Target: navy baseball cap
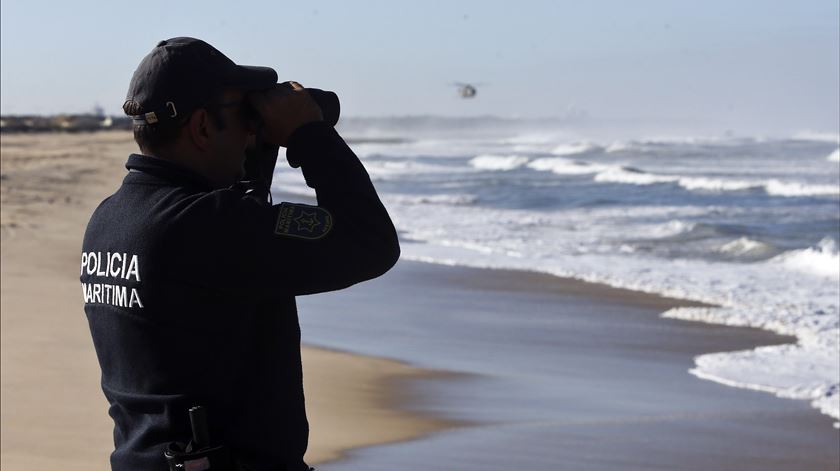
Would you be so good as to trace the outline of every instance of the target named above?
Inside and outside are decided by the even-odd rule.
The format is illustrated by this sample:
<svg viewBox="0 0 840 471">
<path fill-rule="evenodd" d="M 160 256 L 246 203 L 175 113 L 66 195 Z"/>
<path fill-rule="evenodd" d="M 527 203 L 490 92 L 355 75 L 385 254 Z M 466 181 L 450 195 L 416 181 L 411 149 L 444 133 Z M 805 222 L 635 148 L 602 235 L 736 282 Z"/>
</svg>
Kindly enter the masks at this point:
<svg viewBox="0 0 840 471">
<path fill-rule="evenodd" d="M 212 46 L 201 40 L 188 37 L 177 37 L 160 41 L 152 51 L 143 58 L 133 75 L 123 108 L 124 112 L 137 123 L 154 124 L 179 121 L 207 102 L 214 92 L 226 87 L 238 88 L 246 91 L 266 89 L 277 83 L 277 73 L 269 67 L 247 66 L 238 65 Z"/>
</svg>

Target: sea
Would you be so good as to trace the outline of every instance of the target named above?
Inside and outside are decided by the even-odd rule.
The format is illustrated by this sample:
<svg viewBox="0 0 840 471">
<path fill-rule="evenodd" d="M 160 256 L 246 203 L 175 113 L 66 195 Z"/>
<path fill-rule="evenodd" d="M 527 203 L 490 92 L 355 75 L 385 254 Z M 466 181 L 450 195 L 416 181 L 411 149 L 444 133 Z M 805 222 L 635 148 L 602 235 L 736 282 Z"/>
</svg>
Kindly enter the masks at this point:
<svg viewBox="0 0 840 471">
<path fill-rule="evenodd" d="M 736 352 L 713 352 L 697 357 L 687 371 L 703 379 L 807 401 L 824 414 L 840 419 L 840 134 L 795 129 L 764 135 L 727 130 L 697 132 L 689 125 L 666 131 L 656 125 L 638 126 L 631 122 L 582 123 L 563 119 L 399 117 L 345 119 L 338 128 L 366 167 L 402 238 L 402 259 L 458 266 L 527 270 L 712 304 L 717 307 L 670 309 L 661 316 L 717 324 L 757 327 L 797 337 L 797 343 Z M 299 173 L 277 167 L 274 191 L 312 196 Z M 376 352 L 398 357 L 396 352 Z"/>
</svg>

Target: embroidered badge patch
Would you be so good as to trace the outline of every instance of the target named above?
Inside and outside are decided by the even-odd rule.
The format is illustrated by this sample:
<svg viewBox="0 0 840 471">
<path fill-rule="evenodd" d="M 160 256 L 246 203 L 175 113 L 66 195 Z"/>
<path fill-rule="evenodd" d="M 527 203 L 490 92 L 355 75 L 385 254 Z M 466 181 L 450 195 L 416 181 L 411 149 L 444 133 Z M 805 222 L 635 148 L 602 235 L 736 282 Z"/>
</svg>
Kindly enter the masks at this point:
<svg viewBox="0 0 840 471">
<path fill-rule="evenodd" d="M 316 206 L 283 202 L 278 207 L 278 217 L 274 232 L 278 235 L 292 237 L 314 240 L 319 239 L 326 235 L 330 230 L 332 226 L 332 216 L 326 209 Z"/>
</svg>

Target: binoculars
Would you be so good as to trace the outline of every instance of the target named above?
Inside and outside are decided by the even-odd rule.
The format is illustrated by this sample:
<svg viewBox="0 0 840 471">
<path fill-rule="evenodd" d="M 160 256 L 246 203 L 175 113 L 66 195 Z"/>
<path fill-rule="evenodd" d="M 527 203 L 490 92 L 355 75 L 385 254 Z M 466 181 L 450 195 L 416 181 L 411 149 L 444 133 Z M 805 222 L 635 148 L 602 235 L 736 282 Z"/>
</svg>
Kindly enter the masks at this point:
<svg viewBox="0 0 840 471">
<path fill-rule="evenodd" d="M 273 171 L 279 148 L 279 146 L 267 143 L 258 132 L 255 141 L 246 151 L 245 172 L 245 180 L 257 181 L 262 180 L 271 181 L 268 177 Z M 339 119 L 340 111 L 340 101 L 334 92 L 311 88 L 304 88 L 320 108 L 324 122 L 332 126 L 336 125 Z M 249 106 L 246 111 L 248 115 L 247 119 L 255 123 L 260 123 L 259 114 Z M 293 91 L 293 89 L 289 81 L 279 84 Z M 267 186 L 260 191 L 267 196 L 271 190 Z M 297 168 L 301 164 L 289 161 L 291 166 Z"/>
<path fill-rule="evenodd" d="M 340 113 L 340 102 L 335 92 L 312 88 L 304 88 L 320 108 L 325 122 L 332 126 L 336 125 L 338 121 Z M 284 82 L 279 85 L 290 90 L 294 90 L 290 82 Z M 252 119 L 258 120 L 259 116 L 255 110 L 249 110 Z"/>
<path fill-rule="evenodd" d="M 321 109 L 324 121 L 332 126 L 336 125 L 338 121 L 340 112 L 340 103 L 338 97 L 334 92 L 317 89 L 306 88 L 306 90 Z"/>
</svg>

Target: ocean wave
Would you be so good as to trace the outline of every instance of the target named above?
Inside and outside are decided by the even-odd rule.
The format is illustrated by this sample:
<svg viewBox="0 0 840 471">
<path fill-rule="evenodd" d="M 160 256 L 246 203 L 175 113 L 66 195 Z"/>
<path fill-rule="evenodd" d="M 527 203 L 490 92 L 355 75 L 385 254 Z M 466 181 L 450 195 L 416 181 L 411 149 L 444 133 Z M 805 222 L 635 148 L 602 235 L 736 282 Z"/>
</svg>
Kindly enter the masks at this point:
<svg viewBox="0 0 840 471">
<path fill-rule="evenodd" d="M 691 222 L 687 222 L 679 220 L 672 220 L 665 223 L 652 226 L 646 236 L 654 239 L 667 238 L 671 238 L 690 233 L 695 230 L 698 224 Z"/>
<path fill-rule="evenodd" d="M 676 182 L 682 187 L 689 190 L 716 191 L 718 192 L 725 191 L 741 191 L 753 189 L 758 189 L 762 187 L 761 182 L 754 182 L 743 180 L 729 180 L 716 178 L 700 177 L 679 177 Z"/>
<path fill-rule="evenodd" d="M 511 156 L 505 157 L 493 156 L 488 161 L 477 162 L 470 161 L 475 166 L 483 165 L 487 168 L 500 169 L 518 168 L 526 163 L 528 168 L 540 171 L 548 171 L 561 175 L 580 175 L 595 174 L 594 181 L 604 183 L 619 183 L 631 185 L 654 185 L 660 183 L 672 183 L 691 191 L 725 192 L 734 191 L 763 191 L 769 195 L 790 197 L 807 196 L 831 196 L 840 195 L 840 186 L 795 182 L 787 182 L 776 179 L 764 180 L 754 180 L 660 174 L 647 172 L 638 168 L 615 165 L 596 164 L 558 157 L 541 157 L 528 162 L 526 157 Z"/>
<path fill-rule="evenodd" d="M 769 260 L 768 263 L 782 266 L 790 270 L 840 280 L 840 255 L 838 251 L 837 243 L 831 237 L 826 237 L 819 242 L 815 247 L 785 252 Z"/>
<path fill-rule="evenodd" d="M 695 148 L 698 146 L 716 146 L 721 147 L 737 145 L 742 145 L 746 143 L 757 143 L 767 141 L 767 138 L 762 136 L 705 136 L 699 135 L 697 136 L 653 136 L 636 139 L 626 140 L 617 140 L 606 146 L 603 150 L 607 153 L 611 153 L 632 150 L 637 150 L 642 152 L 666 148 Z"/>
<path fill-rule="evenodd" d="M 797 344 L 790 344 L 759 347 L 753 350 L 704 354 L 695 358 L 696 367 L 689 371 L 696 376 L 730 386 L 769 392 L 784 398 L 807 400 L 821 412 L 836 419 L 840 419 L 840 383 L 837 376 L 838 362 L 837 316 L 827 312 L 819 313 L 787 309 L 775 310 L 771 312 L 733 307 L 721 308 L 675 308 L 663 313 L 661 317 L 735 326 L 759 327 L 784 335 L 795 335 L 800 338 Z"/>
<path fill-rule="evenodd" d="M 745 138 L 737 138 L 724 136 L 702 135 L 689 136 L 669 135 L 662 136 L 648 136 L 632 141 L 634 143 L 638 145 L 686 145 L 709 144 L 720 144 L 728 142 L 741 140 Z"/>
<path fill-rule="evenodd" d="M 827 161 L 834 162 L 840 162 L 840 148 L 838 148 L 828 156 L 826 158 Z"/>
<path fill-rule="evenodd" d="M 575 143 L 561 144 L 555 147 L 551 152 L 554 155 L 573 155 L 600 150 L 603 148 L 590 142 L 581 142 Z"/>
<path fill-rule="evenodd" d="M 828 132 L 806 131 L 802 131 L 795 134 L 791 137 L 796 140 L 805 140 L 823 142 L 832 142 L 840 144 L 840 133 Z"/>
<path fill-rule="evenodd" d="M 729 242 L 719 247 L 718 251 L 725 254 L 736 256 L 750 256 L 752 257 L 765 255 L 773 252 L 774 248 L 772 245 L 759 241 L 754 240 L 747 237 L 742 237 Z"/>
<path fill-rule="evenodd" d="M 641 170 L 630 167 L 613 167 L 599 173 L 593 178 L 597 182 L 622 183 L 626 184 L 645 185 L 649 185 L 659 183 L 666 183 L 679 181 L 679 177 L 675 177 L 667 175 L 659 175 L 645 172 Z"/>
<path fill-rule="evenodd" d="M 423 173 L 427 174 L 456 173 L 463 172 L 467 170 L 462 168 L 454 168 L 450 165 L 437 165 L 426 163 L 418 162 L 406 159 L 407 160 L 384 160 L 380 161 L 370 160 L 364 163 L 366 169 L 373 179 L 382 179 L 388 177 L 400 176 L 408 174 L 419 174 Z"/>
<path fill-rule="evenodd" d="M 460 158 L 467 155 L 476 155 L 484 153 L 494 153 L 499 148 L 499 143 L 466 138 L 460 139 L 433 138 L 429 137 L 390 144 L 371 142 L 356 144 L 351 146 L 354 151 L 366 165 L 369 159 L 375 160 L 380 159 L 411 159 L 420 157 L 425 158 L 439 158 L 443 159 Z"/>
<path fill-rule="evenodd" d="M 523 134 L 499 140 L 499 144 L 514 145 L 518 145 L 549 144 L 555 141 L 557 138 L 556 134 L 545 134 L 535 133 L 533 134 Z"/>
<path fill-rule="evenodd" d="M 785 182 L 774 179 L 764 182 L 764 189 L 767 193 L 772 195 L 793 197 L 800 196 L 825 196 L 840 195 L 840 186 L 836 185 L 830 185 L 808 184 L 796 182 Z"/>
<path fill-rule="evenodd" d="M 707 354 L 695 358 L 696 367 L 688 371 L 700 378 L 731 386 L 773 393 L 778 397 L 810 401 L 815 408 L 836 419 L 840 419 L 839 397 L 840 385 L 831 375 L 824 375 L 818 380 L 813 377 L 813 371 L 828 371 L 836 365 L 826 355 L 825 348 L 797 345 L 764 346 L 750 351 Z M 780 365 L 792 365 L 796 367 L 786 367 L 783 374 L 779 374 Z M 805 374 L 797 367 L 803 367 L 812 370 Z M 817 365 L 815 359 L 821 359 Z M 834 349 L 833 354 L 838 354 Z"/>
<path fill-rule="evenodd" d="M 644 171 L 630 167 L 615 167 L 597 174 L 594 181 L 605 182 L 647 185 L 662 183 L 675 183 L 688 190 L 721 191 L 740 191 L 761 188 L 763 184 L 759 182 L 754 182 L 743 180 L 730 180 L 706 177 L 693 177 L 648 173 Z"/>
<path fill-rule="evenodd" d="M 383 198 L 390 204 L 409 204 L 413 205 L 420 204 L 445 205 L 462 206 L 474 204 L 478 199 L 475 195 L 463 194 L 438 194 L 434 195 L 389 195 Z"/>
<path fill-rule="evenodd" d="M 630 140 L 628 141 L 614 141 L 604 148 L 605 153 L 612 153 L 626 151 L 633 151 L 646 152 L 650 150 L 667 146 L 694 145 L 698 143 L 700 138 L 662 138 L 660 139 Z"/>
<path fill-rule="evenodd" d="M 605 170 L 606 166 L 571 160 L 560 157 L 548 157 L 544 158 L 538 158 L 527 164 L 528 167 L 540 171 L 550 171 L 557 174 L 566 175 L 574 175 L 593 174 Z"/>
<path fill-rule="evenodd" d="M 512 170 L 520 167 L 524 165 L 529 161 L 528 157 L 516 155 L 506 155 L 506 156 L 490 154 L 483 154 L 473 158 L 469 161 L 470 165 L 476 168 L 484 170 Z"/>
<path fill-rule="evenodd" d="M 607 146 L 605 149 L 605 152 L 608 153 L 618 152 L 632 149 L 635 147 L 632 143 L 621 141 L 615 141 Z"/>
<path fill-rule="evenodd" d="M 786 182 L 775 179 L 765 180 L 746 180 L 705 177 L 696 177 L 650 173 L 630 167 L 612 167 L 597 174 L 593 179 L 598 182 L 619 183 L 625 184 L 648 185 L 663 183 L 673 183 L 690 191 L 706 191 L 719 192 L 757 190 L 764 190 L 768 195 L 791 197 L 814 196 L 829 196 L 840 195 L 840 186 L 834 185 L 810 184 L 798 182 Z"/>
</svg>

